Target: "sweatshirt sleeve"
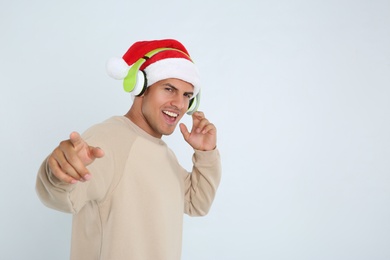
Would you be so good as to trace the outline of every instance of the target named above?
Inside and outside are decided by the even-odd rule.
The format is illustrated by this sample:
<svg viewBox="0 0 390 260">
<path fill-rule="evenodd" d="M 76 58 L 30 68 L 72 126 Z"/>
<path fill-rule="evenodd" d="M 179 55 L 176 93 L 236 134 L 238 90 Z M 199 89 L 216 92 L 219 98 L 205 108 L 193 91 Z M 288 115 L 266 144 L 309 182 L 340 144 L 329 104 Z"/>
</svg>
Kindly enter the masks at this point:
<svg viewBox="0 0 390 260">
<path fill-rule="evenodd" d="M 36 183 L 36 191 L 39 198 L 45 206 L 64 212 L 70 213 L 74 213 L 74 210 L 69 195 L 75 186 L 70 184 L 63 183 L 54 176 L 51 171 L 47 163 L 47 157 L 43 162 L 38 172 Z"/>
<path fill-rule="evenodd" d="M 221 164 L 219 151 L 216 149 L 211 151 L 201 151 L 195 150 L 193 157 L 193 169 L 191 174 L 187 174 L 185 178 L 185 213 L 191 216 L 205 216 L 209 211 L 216 194 L 216 191 L 219 185 L 221 177 Z"/>
</svg>

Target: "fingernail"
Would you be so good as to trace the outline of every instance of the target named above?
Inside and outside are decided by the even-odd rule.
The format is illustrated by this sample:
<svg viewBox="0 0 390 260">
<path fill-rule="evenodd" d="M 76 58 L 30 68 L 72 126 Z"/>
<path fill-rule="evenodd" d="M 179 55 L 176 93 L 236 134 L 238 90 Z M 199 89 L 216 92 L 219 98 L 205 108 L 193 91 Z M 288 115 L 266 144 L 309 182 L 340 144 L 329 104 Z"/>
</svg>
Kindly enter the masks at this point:
<svg viewBox="0 0 390 260">
<path fill-rule="evenodd" d="M 87 181 L 91 179 L 91 175 L 89 174 L 85 174 L 87 175 L 84 175 L 83 179 Z"/>
<path fill-rule="evenodd" d="M 71 182 L 71 184 L 75 184 L 79 181 L 73 179 Z"/>
</svg>

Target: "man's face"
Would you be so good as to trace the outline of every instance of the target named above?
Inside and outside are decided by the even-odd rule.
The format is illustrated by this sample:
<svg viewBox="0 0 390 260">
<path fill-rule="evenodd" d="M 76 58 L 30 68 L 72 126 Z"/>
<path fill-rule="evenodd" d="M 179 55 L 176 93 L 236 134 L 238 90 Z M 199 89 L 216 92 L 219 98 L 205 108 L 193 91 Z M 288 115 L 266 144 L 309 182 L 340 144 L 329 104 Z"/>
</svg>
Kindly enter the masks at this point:
<svg viewBox="0 0 390 260">
<path fill-rule="evenodd" d="M 159 138 L 163 135 L 168 135 L 172 134 L 179 121 L 188 109 L 189 103 L 193 95 L 193 87 L 190 83 L 177 79 L 170 79 L 162 80 L 148 87 L 143 97 L 142 106 L 142 113 L 148 126 L 147 132 L 153 136 Z"/>
</svg>

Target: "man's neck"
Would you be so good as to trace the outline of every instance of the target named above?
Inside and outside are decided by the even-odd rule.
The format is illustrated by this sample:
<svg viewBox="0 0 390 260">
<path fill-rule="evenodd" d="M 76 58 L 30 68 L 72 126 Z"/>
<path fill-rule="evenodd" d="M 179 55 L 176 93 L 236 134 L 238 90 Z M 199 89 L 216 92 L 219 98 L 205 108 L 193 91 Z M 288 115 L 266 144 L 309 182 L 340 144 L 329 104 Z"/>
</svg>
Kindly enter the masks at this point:
<svg viewBox="0 0 390 260">
<path fill-rule="evenodd" d="M 141 109 L 136 107 L 138 105 L 134 104 L 133 104 L 129 111 L 124 115 L 126 117 L 136 125 L 150 135 L 156 138 L 162 139 L 162 135 L 156 136 L 154 131 L 151 128 L 147 122 L 146 118 L 143 115 L 141 111 Z"/>
</svg>

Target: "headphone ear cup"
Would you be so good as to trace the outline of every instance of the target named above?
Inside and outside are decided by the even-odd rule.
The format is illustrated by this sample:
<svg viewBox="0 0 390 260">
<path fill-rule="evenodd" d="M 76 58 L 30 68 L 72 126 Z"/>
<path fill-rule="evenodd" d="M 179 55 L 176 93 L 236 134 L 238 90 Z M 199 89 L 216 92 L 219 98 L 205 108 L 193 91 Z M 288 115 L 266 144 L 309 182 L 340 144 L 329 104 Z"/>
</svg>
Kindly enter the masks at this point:
<svg viewBox="0 0 390 260">
<path fill-rule="evenodd" d="M 146 75 L 144 71 L 137 71 L 136 80 L 136 84 L 135 82 L 134 90 L 131 92 L 136 96 L 140 96 L 146 91 L 147 85 L 147 80 Z"/>
<path fill-rule="evenodd" d="M 196 112 L 199 106 L 200 102 L 200 91 L 194 98 L 190 100 L 189 108 L 188 109 L 186 113 L 189 115 L 191 115 L 195 112 Z"/>
</svg>

